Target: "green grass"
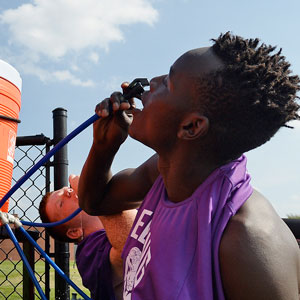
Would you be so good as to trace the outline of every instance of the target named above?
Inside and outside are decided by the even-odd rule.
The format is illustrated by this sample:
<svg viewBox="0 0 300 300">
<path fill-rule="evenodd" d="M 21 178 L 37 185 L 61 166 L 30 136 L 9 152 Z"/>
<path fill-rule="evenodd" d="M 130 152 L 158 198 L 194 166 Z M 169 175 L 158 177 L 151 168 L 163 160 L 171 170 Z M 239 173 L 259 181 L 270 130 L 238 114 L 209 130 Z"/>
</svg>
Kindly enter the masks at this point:
<svg viewBox="0 0 300 300">
<path fill-rule="evenodd" d="M 18 262 L 14 262 L 9 260 L 0 261 L 0 300 L 19 300 L 23 298 L 23 282 L 22 284 L 23 276 L 23 265 L 22 261 Z M 91 295 L 88 290 L 82 286 L 82 282 L 75 263 L 74 261 L 70 261 L 70 279 L 81 289 L 89 296 Z M 36 277 L 39 282 L 41 278 L 40 286 L 44 291 L 45 271 L 45 265 L 43 261 L 35 262 L 35 267 Z M 50 300 L 55 300 L 55 291 L 54 284 L 55 270 L 50 266 Z M 70 286 L 70 294 L 75 293 L 74 289 Z M 36 290 L 36 299 L 40 298 L 38 293 Z M 82 298 L 79 294 L 77 298 Z"/>
</svg>

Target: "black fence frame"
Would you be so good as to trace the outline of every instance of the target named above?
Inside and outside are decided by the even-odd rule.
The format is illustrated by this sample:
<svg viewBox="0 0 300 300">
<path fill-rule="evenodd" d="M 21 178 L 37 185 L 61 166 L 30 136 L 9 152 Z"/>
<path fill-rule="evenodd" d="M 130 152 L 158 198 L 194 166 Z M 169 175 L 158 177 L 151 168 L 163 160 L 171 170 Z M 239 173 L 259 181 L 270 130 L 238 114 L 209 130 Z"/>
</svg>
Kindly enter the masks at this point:
<svg viewBox="0 0 300 300">
<path fill-rule="evenodd" d="M 63 108 L 56 108 L 53 112 L 53 138 L 52 140 L 42 134 L 33 136 L 27 136 L 17 137 L 16 144 L 16 148 L 21 149 L 25 146 L 42 146 L 45 148 L 41 152 L 45 150 L 44 155 L 50 151 L 52 146 L 54 146 L 67 135 L 67 111 Z M 54 174 L 54 190 L 68 185 L 68 161 L 67 144 L 54 155 L 53 160 L 45 163 L 39 170 L 45 178 L 45 184 L 38 189 L 40 193 L 39 197 L 50 191 L 50 170 L 53 166 Z M 50 257 L 54 257 L 55 262 L 64 273 L 69 277 L 69 260 L 70 256 L 68 243 L 62 243 L 55 240 L 55 249 L 54 253 L 50 253 L 50 239 L 48 235 L 45 231 L 39 232 L 33 226 L 26 230 L 36 240 L 40 238 L 45 238 L 45 251 Z M 66 281 L 62 279 L 55 271 L 55 299 L 66 300 L 70 300 L 70 288 Z M 34 286 L 26 270 L 23 265 L 23 292 L 22 299 L 27 300 L 34 300 L 35 297 L 40 298 L 39 295 L 34 293 Z M 34 258 L 35 252 L 34 248 L 22 236 L 18 234 L 18 230 L 15 230 L 16 236 L 23 245 L 23 250 L 33 270 L 35 262 Z M 49 300 L 50 294 L 50 265 L 45 261 L 45 266 L 44 281 L 40 278 L 39 282 L 44 284 L 45 295 Z M 0 228 L 0 241 L 9 238 L 2 225 Z M 36 163 L 36 160 L 29 157 L 26 151 L 21 150 L 26 158 L 30 160 L 32 164 Z M 24 196 L 29 188 L 23 190 Z M 35 222 L 36 218 L 33 220 L 27 218 L 30 222 Z M 10 208 L 9 213 L 13 213 L 13 208 Z M 19 200 L 12 197 L 17 204 Z M 33 205 L 36 209 L 36 215 L 38 216 L 38 209 Z M 14 167 L 18 168 L 18 161 Z M 5 299 L 9 299 L 12 295 L 11 294 Z M 20 178 L 14 178 L 15 182 Z M 26 173 L 27 169 L 21 171 Z M 25 214 L 26 211 L 21 211 Z"/>
</svg>

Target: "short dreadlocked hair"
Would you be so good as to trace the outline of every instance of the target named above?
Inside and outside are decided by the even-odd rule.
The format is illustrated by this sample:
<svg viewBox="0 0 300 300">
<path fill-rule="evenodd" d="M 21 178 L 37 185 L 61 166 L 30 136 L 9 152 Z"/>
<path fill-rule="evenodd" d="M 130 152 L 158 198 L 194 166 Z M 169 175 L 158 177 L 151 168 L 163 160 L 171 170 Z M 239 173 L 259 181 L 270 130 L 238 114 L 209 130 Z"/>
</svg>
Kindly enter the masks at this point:
<svg viewBox="0 0 300 300">
<path fill-rule="evenodd" d="M 203 105 L 204 113 L 210 121 L 211 133 L 214 139 L 215 146 L 214 151 L 221 160 L 231 159 L 243 153 L 259 146 L 268 141 L 282 126 L 291 127 L 285 124 L 292 120 L 299 120 L 297 97 L 296 93 L 300 90 L 299 77 L 291 75 L 290 65 L 281 54 L 281 48 L 277 53 L 272 54 L 276 47 L 260 44 L 259 39 L 244 39 L 238 36 L 234 36 L 228 32 L 211 41 L 215 42 L 212 47 L 213 51 L 224 63 L 224 67 L 211 74 L 205 79 L 197 79 L 197 85 Z"/>
</svg>

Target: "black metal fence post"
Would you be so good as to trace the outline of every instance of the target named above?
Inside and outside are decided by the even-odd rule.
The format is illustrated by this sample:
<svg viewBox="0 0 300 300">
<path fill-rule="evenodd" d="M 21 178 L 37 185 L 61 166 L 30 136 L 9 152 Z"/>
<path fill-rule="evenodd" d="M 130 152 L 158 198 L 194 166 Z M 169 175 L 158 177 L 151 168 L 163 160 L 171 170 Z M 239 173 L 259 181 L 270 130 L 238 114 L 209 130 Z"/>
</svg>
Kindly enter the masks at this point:
<svg viewBox="0 0 300 300">
<path fill-rule="evenodd" d="M 34 290 L 34 285 L 31 279 L 25 266 L 25 264 L 23 264 L 23 300 L 33 300 L 35 299 Z M 24 240 L 23 241 L 23 251 L 31 267 L 33 272 L 34 272 L 35 268 L 35 254 L 34 256 L 35 251 L 34 248 L 30 242 L 26 239 Z M 37 240 L 38 236 L 36 236 Z"/>
<path fill-rule="evenodd" d="M 50 265 L 49 263 L 45 261 L 45 295 L 47 299 L 50 299 Z M 47 165 L 45 172 L 45 177 L 46 181 L 45 192 L 46 193 L 50 192 L 50 167 L 51 163 L 49 161 L 45 164 Z M 50 237 L 48 233 L 46 231 L 45 233 L 45 252 L 50 256 L 51 256 L 50 251 Z M 46 144 L 46 152 L 47 154 L 50 150 L 50 147 L 52 143 L 52 141 L 48 141 Z"/>
<path fill-rule="evenodd" d="M 67 144 L 54 155 L 54 189 L 56 190 L 68 185 L 68 167 Z M 64 138 L 67 134 L 67 110 L 60 108 L 56 108 L 53 112 L 53 129 L 54 133 L 53 135 L 54 145 Z M 69 276 L 69 259 L 70 255 L 69 250 L 69 244 L 55 241 L 55 260 L 56 264 L 60 267 L 67 276 Z M 61 278 L 56 272 L 55 277 L 55 299 L 66 300 L 70 300 L 70 290 L 69 286 L 65 280 L 61 280 Z"/>
</svg>

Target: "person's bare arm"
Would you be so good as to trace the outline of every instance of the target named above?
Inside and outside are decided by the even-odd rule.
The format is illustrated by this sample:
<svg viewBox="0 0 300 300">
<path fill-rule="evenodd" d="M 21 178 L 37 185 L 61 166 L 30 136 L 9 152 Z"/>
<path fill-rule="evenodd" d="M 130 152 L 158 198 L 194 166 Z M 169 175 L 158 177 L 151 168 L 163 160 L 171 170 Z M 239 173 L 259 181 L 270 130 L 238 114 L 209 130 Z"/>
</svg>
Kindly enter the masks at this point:
<svg viewBox="0 0 300 300">
<path fill-rule="evenodd" d="M 89 162 L 93 166 L 85 166 L 81 174 L 79 184 L 79 199 L 80 207 L 86 211 L 89 215 L 105 215 L 116 214 L 125 210 L 136 208 L 138 207 L 150 189 L 158 175 L 157 163 L 158 155 L 154 155 L 140 166 L 134 169 L 126 169 L 113 176 L 107 176 L 100 171 L 92 170 L 95 168 L 102 168 L 101 162 L 97 162 L 93 159 L 93 163 Z"/>
<path fill-rule="evenodd" d="M 298 300 L 299 274 L 299 250 L 296 241 L 294 237 L 288 228 L 264 198 L 255 191 L 254 195 L 250 197 L 237 215 L 232 218 L 227 227 L 222 238 L 219 251 L 221 274 L 226 299 L 235 300 Z"/>
<path fill-rule="evenodd" d="M 137 208 L 158 175 L 157 162 L 157 156 L 155 155 L 139 167 L 135 169 L 126 169 L 112 177 L 111 166 L 114 158 L 119 149 L 120 145 L 125 141 L 128 135 L 128 129 L 132 121 L 132 117 L 123 111 L 129 108 L 129 104 L 121 103 L 122 97 L 120 93 L 113 93 L 111 98 L 103 100 L 96 108 L 96 112 L 102 117 L 94 123 L 94 133 L 93 144 L 83 168 L 80 177 L 78 192 L 79 202 L 81 208 L 91 215 L 104 215 L 115 214 L 125 210 Z M 109 102 L 113 102 L 113 113 L 108 114 Z"/>
<path fill-rule="evenodd" d="M 122 299 L 123 285 L 123 261 L 121 257 L 122 252 L 126 241 L 137 213 L 137 209 L 133 209 L 124 211 L 118 214 L 107 216 L 98 216 L 106 232 L 106 235 L 112 247 L 110 251 L 109 257 L 111 265 L 112 271 L 112 283 L 115 293 L 117 299 Z M 80 176 L 72 174 L 69 177 L 70 186 L 74 189 L 75 193 L 77 193 Z"/>
<path fill-rule="evenodd" d="M 137 212 L 138 210 L 134 209 L 125 211 L 119 214 L 108 216 L 99 216 L 102 223 L 106 232 L 108 238 L 112 247 L 110 251 L 110 262 L 111 264 L 113 277 L 112 280 L 114 288 L 117 288 L 123 281 L 123 261 L 121 257 L 122 252 Z"/>
</svg>

